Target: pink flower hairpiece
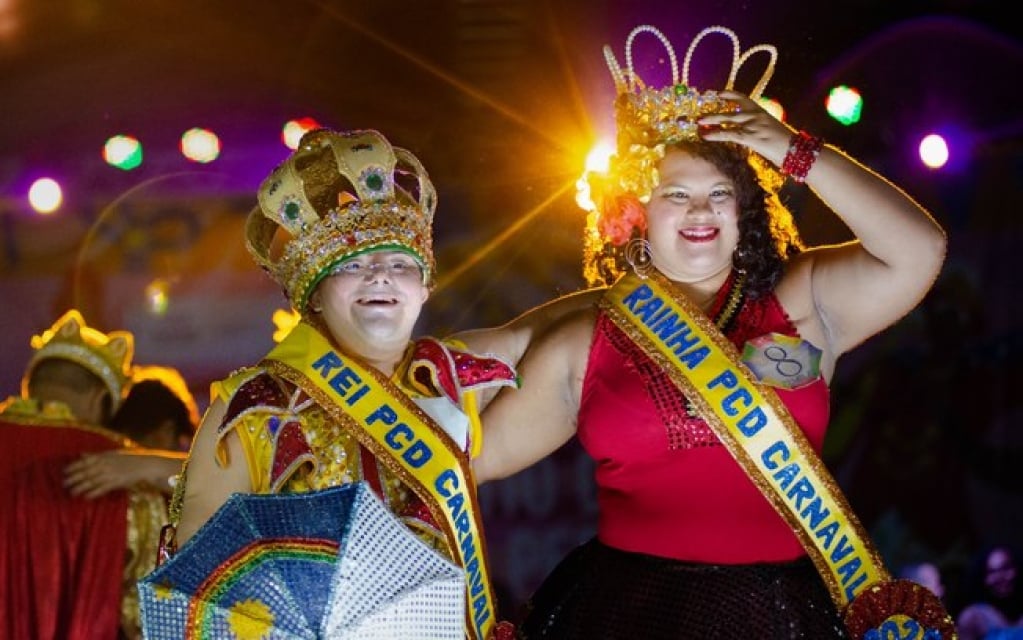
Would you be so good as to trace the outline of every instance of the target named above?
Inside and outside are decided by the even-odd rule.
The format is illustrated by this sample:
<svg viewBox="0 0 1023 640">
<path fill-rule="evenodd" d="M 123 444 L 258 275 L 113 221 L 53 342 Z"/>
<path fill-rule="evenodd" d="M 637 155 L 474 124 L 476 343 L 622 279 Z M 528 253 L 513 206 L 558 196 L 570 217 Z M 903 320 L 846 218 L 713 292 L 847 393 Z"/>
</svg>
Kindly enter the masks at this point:
<svg viewBox="0 0 1023 640">
<path fill-rule="evenodd" d="M 630 240 L 636 230 L 642 235 L 646 229 L 645 207 L 633 193 L 619 193 L 617 194 L 602 194 L 597 204 L 599 215 L 597 222 L 599 234 L 616 246 L 622 246 Z"/>
</svg>

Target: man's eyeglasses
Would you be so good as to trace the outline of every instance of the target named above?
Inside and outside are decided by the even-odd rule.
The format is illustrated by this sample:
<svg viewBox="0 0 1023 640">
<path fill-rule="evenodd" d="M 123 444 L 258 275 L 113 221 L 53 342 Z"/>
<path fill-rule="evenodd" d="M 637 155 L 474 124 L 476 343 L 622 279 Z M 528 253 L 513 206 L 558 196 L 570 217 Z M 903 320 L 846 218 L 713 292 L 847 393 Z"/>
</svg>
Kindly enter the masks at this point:
<svg viewBox="0 0 1023 640">
<path fill-rule="evenodd" d="M 364 278 L 370 275 L 375 275 L 382 270 L 386 275 L 397 279 L 422 278 L 422 271 L 418 264 L 410 260 L 399 260 L 376 262 L 362 262 L 356 259 L 343 262 L 332 269 L 331 275 L 341 275 L 354 278 Z"/>
</svg>

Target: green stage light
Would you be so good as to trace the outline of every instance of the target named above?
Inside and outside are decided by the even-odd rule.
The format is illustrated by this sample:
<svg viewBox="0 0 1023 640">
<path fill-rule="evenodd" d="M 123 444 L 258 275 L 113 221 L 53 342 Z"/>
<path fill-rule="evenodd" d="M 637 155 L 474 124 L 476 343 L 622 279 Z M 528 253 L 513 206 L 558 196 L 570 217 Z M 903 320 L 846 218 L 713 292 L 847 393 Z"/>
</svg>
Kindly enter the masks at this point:
<svg viewBox="0 0 1023 640">
<path fill-rule="evenodd" d="M 833 118 L 844 125 L 852 125 L 860 120 L 863 104 L 862 95 L 854 88 L 843 85 L 835 87 L 831 90 L 826 101 L 826 111 Z"/>
<path fill-rule="evenodd" d="M 103 158 L 109 165 L 126 171 L 134 169 L 142 163 L 143 155 L 141 143 L 134 137 L 127 135 L 115 135 L 105 142 L 103 150 Z"/>
</svg>

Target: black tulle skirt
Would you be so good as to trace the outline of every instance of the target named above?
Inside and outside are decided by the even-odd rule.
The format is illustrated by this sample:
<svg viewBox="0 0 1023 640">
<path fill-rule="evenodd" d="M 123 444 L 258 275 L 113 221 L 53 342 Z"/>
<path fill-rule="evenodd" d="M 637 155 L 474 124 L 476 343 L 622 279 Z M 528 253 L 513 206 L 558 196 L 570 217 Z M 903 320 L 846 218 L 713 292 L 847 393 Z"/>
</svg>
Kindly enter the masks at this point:
<svg viewBox="0 0 1023 640">
<path fill-rule="evenodd" d="M 518 638 L 597 639 L 770 639 L 807 638 L 814 639 L 849 638 L 821 577 L 808 557 L 788 563 L 740 565 L 715 565 L 688 563 L 660 557 L 622 551 L 592 540 L 571 552 L 553 571 L 526 604 L 518 629 Z"/>
</svg>

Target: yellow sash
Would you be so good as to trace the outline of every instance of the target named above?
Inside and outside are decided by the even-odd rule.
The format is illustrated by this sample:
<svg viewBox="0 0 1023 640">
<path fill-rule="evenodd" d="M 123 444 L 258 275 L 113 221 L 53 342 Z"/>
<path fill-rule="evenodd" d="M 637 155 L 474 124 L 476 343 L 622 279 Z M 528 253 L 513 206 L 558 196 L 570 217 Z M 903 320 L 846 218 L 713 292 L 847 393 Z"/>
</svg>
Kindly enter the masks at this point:
<svg viewBox="0 0 1023 640">
<path fill-rule="evenodd" d="M 611 319 L 662 369 L 697 409 L 727 449 L 796 534 L 821 575 L 852 636 L 858 639 L 897 637 L 906 640 L 957 639 L 954 623 L 937 596 L 910 580 L 892 580 L 881 559 L 837 485 L 773 389 L 750 376 L 735 347 L 707 317 L 656 271 L 647 280 L 628 273 L 606 292 L 601 304 Z"/>
<path fill-rule="evenodd" d="M 464 571 L 468 598 L 467 623 L 470 637 L 479 640 L 489 638 L 496 624 L 496 612 L 486 559 L 486 551 L 475 486 L 467 458 L 459 454 L 448 436 L 399 389 L 377 371 L 366 366 L 356 358 L 338 350 L 313 327 L 301 322 L 267 356 L 262 364 L 269 370 L 293 382 L 313 398 L 336 420 L 349 427 L 350 432 L 382 462 L 421 497 L 444 532 L 450 549 Z"/>
<path fill-rule="evenodd" d="M 688 300 L 659 275 L 644 280 L 631 273 L 623 277 L 607 292 L 604 305 L 609 315 L 650 356 L 692 402 L 728 450 L 799 537 L 840 609 L 873 584 L 889 580 L 887 571 L 837 485 L 773 390 L 749 376 L 734 345 Z"/>
</svg>

